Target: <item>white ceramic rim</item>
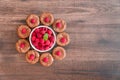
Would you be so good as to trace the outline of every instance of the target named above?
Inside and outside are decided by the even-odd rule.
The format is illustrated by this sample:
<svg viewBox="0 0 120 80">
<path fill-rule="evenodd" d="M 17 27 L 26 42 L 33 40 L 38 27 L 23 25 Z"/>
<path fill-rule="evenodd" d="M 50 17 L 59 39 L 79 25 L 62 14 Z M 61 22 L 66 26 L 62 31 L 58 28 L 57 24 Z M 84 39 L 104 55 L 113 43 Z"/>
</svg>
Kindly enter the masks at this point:
<svg viewBox="0 0 120 80">
<path fill-rule="evenodd" d="M 54 31 L 48 26 L 40 25 L 42 26 L 35 27 L 31 32 L 29 38 L 30 46 L 31 44 L 32 48 L 39 52 L 46 52 L 50 50 L 55 46 L 56 40 L 56 35 Z M 52 47 L 47 50 L 40 50 L 36 48 L 35 47 L 32 43 L 31 39 L 33 31 L 35 31 L 35 29 L 39 28 L 43 28 L 41 27 L 45 28 L 43 27 L 50 29 L 52 32 L 54 36 L 54 42 L 52 46 Z"/>
</svg>

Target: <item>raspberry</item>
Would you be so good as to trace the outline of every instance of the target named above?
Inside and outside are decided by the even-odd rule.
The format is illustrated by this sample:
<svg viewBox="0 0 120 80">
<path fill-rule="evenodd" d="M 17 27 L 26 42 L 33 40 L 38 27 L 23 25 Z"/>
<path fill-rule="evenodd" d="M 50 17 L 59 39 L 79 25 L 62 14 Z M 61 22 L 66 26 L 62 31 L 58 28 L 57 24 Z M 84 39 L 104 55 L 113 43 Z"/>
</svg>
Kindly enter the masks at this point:
<svg viewBox="0 0 120 80">
<path fill-rule="evenodd" d="M 36 37 L 34 35 L 32 38 L 32 41 L 35 41 L 36 39 Z"/>
<path fill-rule="evenodd" d="M 31 54 L 29 57 L 30 60 L 34 60 L 35 59 L 35 55 Z"/>
<path fill-rule="evenodd" d="M 41 38 L 42 36 L 39 32 L 37 35 L 37 38 Z"/>
<path fill-rule="evenodd" d="M 52 42 L 54 41 L 54 37 L 52 35 L 49 40 Z"/>
<path fill-rule="evenodd" d="M 53 44 L 53 43 L 52 41 L 49 45 L 50 48 Z"/>
<path fill-rule="evenodd" d="M 33 32 L 32 36 L 36 36 L 36 34 L 37 33 Z"/>
<path fill-rule="evenodd" d="M 44 31 L 46 32 L 48 29 L 47 28 L 43 28 Z"/>
<path fill-rule="evenodd" d="M 43 62 L 47 63 L 48 62 L 48 58 L 46 56 L 44 59 L 43 57 Z"/>
<path fill-rule="evenodd" d="M 25 47 L 25 43 L 21 43 L 20 46 L 20 48 L 24 48 Z"/>
<path fill-rule="evenodd" d="M 44 30 L 42 29 L 44 28 L 39 28 L 40 31 Z"/>
<path fill-rule="evenodd" d="M 38 43 L 40 42 L 38 38 L 37 37 L 35 41 Z"/>
<path fill-rule="evenodd" d="M 30 21 L 32 24 L 36 23 L 36 20 L 35 19 L 31 19 Z"/>
<path fill-rule="evenodd" d="M 56 54 L 58 56 L 62 55 L 61 54 L 61 52 L 60 51 L 56 51 L 55 55 Z"/>
<path fill-rule="evenodd" d="M 65 39 L 64 37 L 60 39 L 60 42 L 65 43 L 67 42 L 66 37 Z"/>
<path fill-rule="evenodd" d="M 49 46 L 45 46 L 45 50 L 48 50 L 49 48 Z"/>
<path fill-rule="evenodd" d="M 56 25 L 57 28 L 61 28 L 62 26 L 63 25 L 59 22 L 57 22 Z"/>
<path fill-rule="evenodd" d="M 35 33 L 39 33 L 40 30 L 37 28 L 35 31 Z"/>
<path fill-rule="evenodd" d="M 42 50 L 42 44 L 40 42 L 38 45 L 38 49 L 41 50 Z"/>
<path fill-rule="evenodd" d="M 39 50 L 44 50 L 44 48 L 43 47 L 39 47 Z"/>
<path fill-rule="evenodd" d="M 52 34 L 52 31 L 50 30 L 47 31 L 48 34 Z"/>
<path fill-rule="evenodd" d="M 39 49 L 39 46 L 36 46 L 37 49 Z"/>
<path fill-rule="evenodd" d="M 22 34 L 24 34 L 28 31 L 26 30 L 28 29 L 24 28 L 21 30 Z"/>
<path fill-rule="evenodd" d="M 49 39 L 51 36 L 51 34 L 48 34 Z"/>
<path fill-rule="evenodd" d="M 48 39 L 46 42 L 45 40 L 45 45 L 49 45 L 50 43 L 50 41 Z"/>
<path fill-rule="evenodd" d="M 38 45 L 38 43 L 37 42 L 33 42 L 33 44 L 36 48 Z"/>
<path fill-rule="evenodd" d="M 43 39 L 39 39 L 39 41 L 42 45 L 44 42 L 44 40 Z"/>
<path fill-rule="evenodd" d="M 45 31 L 43 29 L 41 32 L 40 30 L 41 34 L 45 34 Z"/>
<path fill-rule="evenodd" d="M 50 22 L 50 18 L 49 17 L 45 17 L 47 18 L 44 18 L 44 20 L 46 23 Z"/>
</svg>

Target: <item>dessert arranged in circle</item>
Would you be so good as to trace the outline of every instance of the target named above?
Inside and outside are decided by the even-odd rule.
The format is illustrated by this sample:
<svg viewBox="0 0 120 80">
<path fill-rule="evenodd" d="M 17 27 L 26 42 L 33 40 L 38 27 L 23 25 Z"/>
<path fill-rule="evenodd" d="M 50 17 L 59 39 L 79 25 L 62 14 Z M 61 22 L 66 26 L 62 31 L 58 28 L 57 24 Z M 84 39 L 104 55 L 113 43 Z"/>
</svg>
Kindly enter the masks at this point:
<svg viewBox="0 0 120 80">
<path fill-rule="evenodd" d="M 26 24 L 21 24 L 23 25 L 18 26 L 17 31 L 18 37 L 20 38 L 16 43 L 16 50 L 20 53 L 24 53 L 26 57 L 26 61 L 31 64 L 34 64 L 38 62 L 43 66 L 48 67 L 52 65 L 54 60 L 63 60 L 66 56 L 66 51 L 64 47 L 65 46 L 69 44 L 70 42 L 69 34 L 65 32 L 66 28 L 66 22 L 62 19 L 54 19 L 54 15 L 48 12 L 43 12 L 45 13 L 40 14 L 40 16 L 39 16 L 35 14 L 30 14 L 26 19 Z"/>
<path fill-rule="evenodd" d="M 39 53 L 37 51 L 33 50 L 29 50 L 26 54 L 26 58 L 27 62 L 32 63 L 30 64 L 34 64 L 38 62 L 39 58 Z"/>
</svg>

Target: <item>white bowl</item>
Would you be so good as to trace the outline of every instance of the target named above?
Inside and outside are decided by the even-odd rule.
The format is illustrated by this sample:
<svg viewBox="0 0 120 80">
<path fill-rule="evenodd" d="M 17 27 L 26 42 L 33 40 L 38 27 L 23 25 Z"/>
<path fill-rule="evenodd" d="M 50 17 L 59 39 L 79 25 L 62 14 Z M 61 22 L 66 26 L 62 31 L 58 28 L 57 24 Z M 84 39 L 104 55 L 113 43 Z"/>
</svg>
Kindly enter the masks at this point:
<svg viewBox="0 0 120 80">
<path fill-rule="evenodd" d="M 34 28 L 31 32 L 29 38 L 30 46 L 31 44 L 32 48 L 39 52 L 46 52 L 50 50 L 55 46 L 56 40 L 56 34 L 55 33 L 50 27 L 46 26 L 42 25 L 44 26 L 39 26 Z M 32 43 L 31 39 L 32 35 L 33 32 L 38 28 L 42 28 L 43 27 L 47 28 L 51 30 L 54 36 L 54 42 L 52 46 L 50 46 L 52 47 L 47 50 L 40 50 L 36 48 L 35 47 Z"/>
</svg>

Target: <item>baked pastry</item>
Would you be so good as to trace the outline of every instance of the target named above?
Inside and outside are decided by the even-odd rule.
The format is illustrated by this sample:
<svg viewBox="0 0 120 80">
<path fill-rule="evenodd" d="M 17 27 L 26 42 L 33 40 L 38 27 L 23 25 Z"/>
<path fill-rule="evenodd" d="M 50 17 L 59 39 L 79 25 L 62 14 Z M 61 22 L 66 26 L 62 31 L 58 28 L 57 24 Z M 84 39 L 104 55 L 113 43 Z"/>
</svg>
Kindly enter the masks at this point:
<svg viewBox="0 0 120 80">
<path fill-rule="evenodd" d="M 48 12 L 45 12 L 40 15 L 40 19 L 41 23 L 47 26 L 53 25 L 51 24 L 54 22 L 54 18 L 52 14 Z"/>
<path fill-rule="evenodd" d="M 19 39 L 16 43 L 16 50 L 20 53 L 25 53 L 30 49 L 30 45 L 28 41 L 24 39 Z"/>
<path fill-rule="evenodd" d="M 39 25 L 40 21 L 39 22 L 39 17 L 38 16 L 34 14 L 31 14 L 27 17 L 26 22 L 30 28 L 33 28 Z"/>
<path fill-rule="evenodd" d="M 51 65 L 52 65 L 53 62 L 53 58 L 51 54 L 49 53 L 42 53 L 42 55 L 40 57 L 40 62 L 43 66 L 47 67 Z"/>
<path fill-rule="evenodd" d="M 63 32 L 66 28 L 66 22 L 65 21 L 61 19 L 58 19 L 54 21 L 53 25 L 53 29 L 57 32 Z"/>
<path fill-rule="evenodd" d="M 54 47 L 52 54 L 55 59 L 60 60 L 64 59 L 66 56 L 66 52 L 64 48 L 60 47 L 56 47 L 55 49 Z"/>
<path fill-rule="evenodd" d="M 17 29 L 17 33 L 20 38 L 26 38 L 30 35 L 31 29 L 26 25 L 20 25 Z"/>
<path fill-rule="evenodd" d="M 68 45 L 70 41 L 69 36 L 66 32 L 61 32 L 63 33 L 59 33 L 57 36 L 57 44 L 60 46 L 64 46 Z"/>
<path fill-rule="evenodd" d="M 33 50 L 29 50 L 26 54 L 26 59 L 28 63 L 34 64 L 38 62 L 39 60 L 39 53 L 37 51 Z"/>
</svg>

